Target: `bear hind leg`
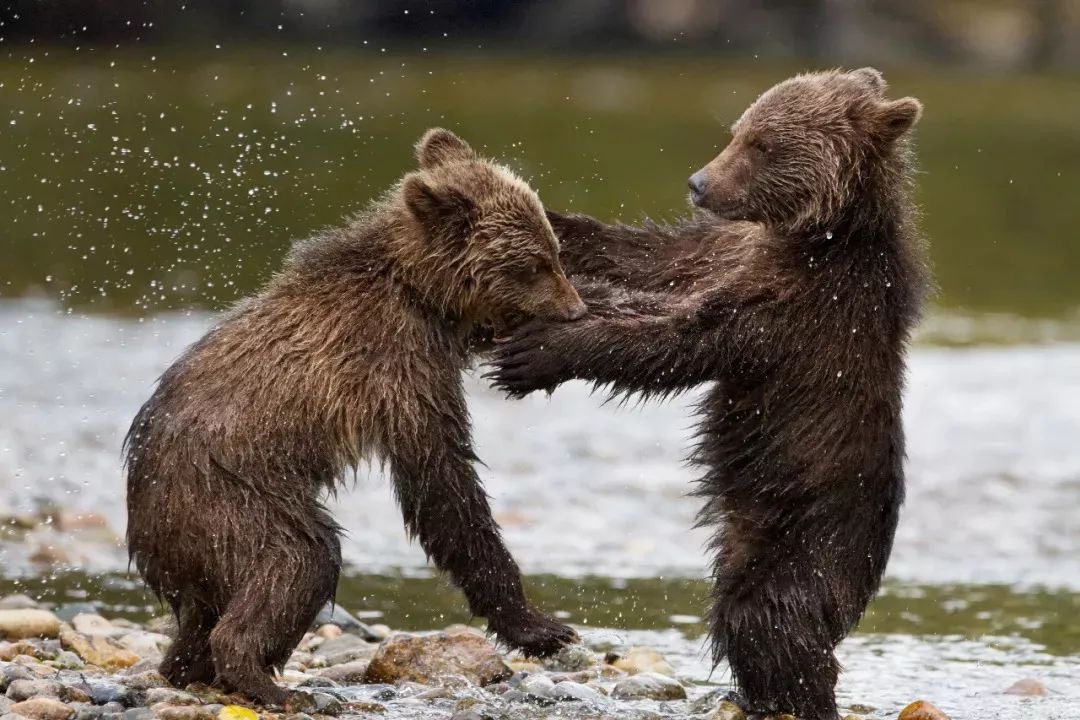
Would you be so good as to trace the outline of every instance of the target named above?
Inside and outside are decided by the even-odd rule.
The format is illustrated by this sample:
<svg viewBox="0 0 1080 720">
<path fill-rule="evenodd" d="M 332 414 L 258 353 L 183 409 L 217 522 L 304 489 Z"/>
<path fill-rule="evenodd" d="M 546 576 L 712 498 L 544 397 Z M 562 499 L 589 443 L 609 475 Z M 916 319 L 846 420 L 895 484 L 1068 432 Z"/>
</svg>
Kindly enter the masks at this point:
<svg viewBox="0 0 1080 720">
<path fill-rule="evenodd" d="M 334 596 L 340 565 L 340 550 L 335 532 L 328 529 L 319 539 L 288 537 L 288 552 L 272 553 L 254 563 L 247 571 L 244 585 L 237 590 L 209 638 L 216 675 L 215 683 L 224 689 L 238 691 L 264 704 L 282 706 L 289 695 L 288 691 L 276 684 L 273 677 L 274 669 L 280 670 L 323 606 Z"/>
<path fill-rule="evenodd" d="M 178 623 L 177 633 L 160 666 L 159 671 L 174 687 L 183 688 L 195 682 L 211 683 L 215 676 L 210 644 L 210 634 L 218 620 L 218 616 L 216 612 L 192 599 L 178 599 L 173 604 Z"/>
</svg>

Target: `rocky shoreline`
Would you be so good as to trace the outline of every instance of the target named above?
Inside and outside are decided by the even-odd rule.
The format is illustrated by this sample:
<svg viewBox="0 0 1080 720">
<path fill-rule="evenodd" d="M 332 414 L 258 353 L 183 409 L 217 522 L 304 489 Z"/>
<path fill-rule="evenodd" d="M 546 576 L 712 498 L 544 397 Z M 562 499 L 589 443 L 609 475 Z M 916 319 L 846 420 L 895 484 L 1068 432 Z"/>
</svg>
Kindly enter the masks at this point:
<svg viewBox="0 0 1080 720">
<path fill-rule="evenodd" d="M 0 720 L 320 720 L 324 718 L 422 718 L 458 720 L 568 718 L 746 720 L 742 710 L 724 699 L 724 689 L 682 681 L 659 651 L 646 647 L 614 648 L 599 640 L 573 647 L 542 663 L 499 651 L 480 630 L 460 625 L 429 633 L 394 633 L 386 626 L 364 624 L 339 608 L 322 613 L 315 629 L 306 635 L 282 672 L 279 682 L 295 691 L 284 708 L 260 708 L 243 697 L 200 685 L 173 689 L 155 669 L 170 641 L 168 620 L 156 620 L 143 625 L 126 620 L 45 607 L 24 594 L 0 598 Z M 928 703 L 915 703 L 900 714 L 901 720 L 940 720 L 946 716 Z M 851 708 L 874 716 L 872 708 Z M 850 715 L 844 720 L 859 720 L 861 715 Z"/>
</svg>

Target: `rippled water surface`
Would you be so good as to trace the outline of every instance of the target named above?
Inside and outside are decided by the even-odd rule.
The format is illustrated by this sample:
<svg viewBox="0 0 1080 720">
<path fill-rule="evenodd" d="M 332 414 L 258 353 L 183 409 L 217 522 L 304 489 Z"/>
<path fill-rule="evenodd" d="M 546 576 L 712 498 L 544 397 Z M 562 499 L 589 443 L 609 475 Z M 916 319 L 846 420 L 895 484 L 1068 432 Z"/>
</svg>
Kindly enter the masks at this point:
<svg viewBox="0 0 1080 720">
<path fill-rule="evenodd" d="M 885 717 L 916 697 L 926 697 L 960 717 L 1080 717 L 1080 454 L 1080 345 L 1058 344 L 948 348 L 920 345 L 913 353 L 907 402 L 909 493 L 884 591 L 859 629 L 839 650 L 846 669 L 839 690 L 842 702 L 873 706 Z M 695 475 L 680 463 L 688 441 L 692 395 L 664 405 L 608 407 L 581 385 L 567 385 L 551 397 L 509 402 L 468 380 L 482 472 L 512 550 L 530 579 L 532 596 L 589 632 L 610 634 L 617 643 L 652 644 L 672 655 L 685 678 L 701 683 L 725 683 L 726 667 L 709 676 L 700 617 L 707 603 L 705 533 L 690 529 L 698 503 L 686 495 Z M 163 315 L 143 320 L 64 313 L 46 302 L 0 302 L 0 485 L 0 513 L 12 517 L 0 546 L 9 576 L 0 592 L 23 590 L 62 603 L 97 601 L 110 612 L 141 619 L 157 609 L 126 572 L 126 558 L 117 538 L 125 526 L 119 442 L 137 406 L 146 398 L 158 373 L 212 322 L 211 314 Z M 431 574 L 420 551 L 407 542 L 386 481 L 375 471 L 362 471 L 333 507 L 348 532 L 343 548 L 351 570 L 339 588 L 339 603 L 398 628 L 429 628 L 469 620 L 457 592 Z M 1052 689 L 1046 698 L 1023 699 L 1000 692 L 1025 675 L 1036 677 Z M 58 566 L 88 569 L 92 574 L 53 573 Z"/>
</svg>

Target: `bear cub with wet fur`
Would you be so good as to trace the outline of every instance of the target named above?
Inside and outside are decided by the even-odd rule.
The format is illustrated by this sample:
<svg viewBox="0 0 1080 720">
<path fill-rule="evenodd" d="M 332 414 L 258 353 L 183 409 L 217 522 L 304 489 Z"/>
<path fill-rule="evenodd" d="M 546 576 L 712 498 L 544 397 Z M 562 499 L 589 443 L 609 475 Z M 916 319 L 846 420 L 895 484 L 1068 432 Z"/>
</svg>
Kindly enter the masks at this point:
<svg viewBox="0 0 1080 720">
<path fill-rule="evenodd" d="M 563 244 L 562 260 L 574 280 L 590 276 L 619 289 L 626 312 L 592 314 L 568 326 L 531 321 L 497 350 L 497 384 L 516 396 L 578 378 L 622 393 L 664 397 L 709 382 L 699 405 L 698 444 L 692 458 L 703 470 L 697 493 L 704 501 L 698 522 L 713 530 L 713 603 L 709 618 L 714 662 L 728 661 L 745 710 L 762 715 L 791 713 L 804 720 L 836 720 L 835 686 L 840 668 L 833 649 L 855 626 L 878 587 L 891 550 L 904 492 L 904 435 L 901 417 L 906 347 L 931 283 L 912 196 L 914 165 L 908 137 L 923 108 L 915 98 L 889 99 L 881 73 L 867 68 L 806 74 L 784 81 L 762 94 L 732 127 L 732 138 L 723 152 L 690 179 L 695 215 L 673 226 L 606 225 L 586 216 L 549 215 Z"/>
<path fill-rule="evenodd" d="M 518 567 L 503 543 L 477 474 L 461 375 L 478 335 L 497 333 L 528 317 L 569 322 L 586 311 L 559 264 L 557 242 L 536 193 L 507 169 L 483 159 L 455 134 L 436 128 L 416 145 L 420 168 L 347 225 L 296 245 L 281 270 L 260 293 L 242 302 L 170 367 L 132 423 L 126 442 L 129 554 L 152 590 L 169 603 L 178 621 L 178 633 L 160 668 L 173 685 L 208 682 L 278 705 L 288 696 L 273 680 L 323 605 L 334 596 L 340 565 L 339 529 L 321 503 L 349 470 L 370 459 L 388 467 L 408 532 L 464 593 L 472 613 L 485 618 L 502 643 L 542 657 L 577 639 L 574 632 L 533 607 L 525 597 Z"/>
</svg>

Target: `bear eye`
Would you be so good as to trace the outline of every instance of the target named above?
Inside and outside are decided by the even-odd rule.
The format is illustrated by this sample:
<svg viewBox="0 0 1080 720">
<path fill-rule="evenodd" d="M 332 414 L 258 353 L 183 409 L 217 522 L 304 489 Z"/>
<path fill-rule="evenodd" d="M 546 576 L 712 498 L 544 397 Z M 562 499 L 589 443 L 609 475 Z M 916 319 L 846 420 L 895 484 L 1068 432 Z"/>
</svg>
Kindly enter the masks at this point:
<svg viewBox="0 0 1080 720">
<path fill-rule="evenodd" d="M 750 142 L 751 147 L 760 152 L 765 154 L 769 154 L 771 150 L 770 146 L 763 138 L 755 137 Z"/>
<path fill-rule="evenodd" d="M 532 260 L 518 270 L 518 274 L 523 278 L 530 279 L 534 278 L 540 271 L 540 260 Z"/>
</svg>

